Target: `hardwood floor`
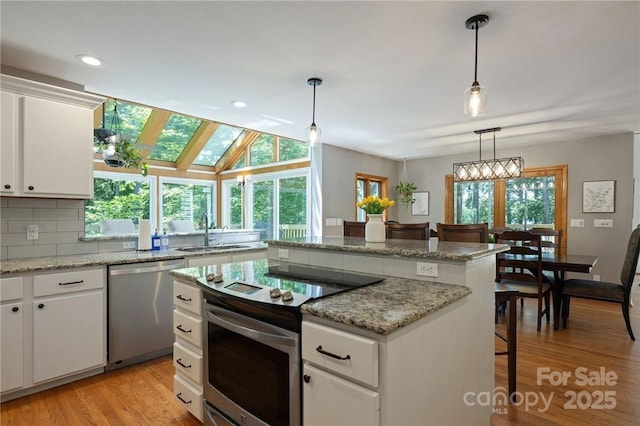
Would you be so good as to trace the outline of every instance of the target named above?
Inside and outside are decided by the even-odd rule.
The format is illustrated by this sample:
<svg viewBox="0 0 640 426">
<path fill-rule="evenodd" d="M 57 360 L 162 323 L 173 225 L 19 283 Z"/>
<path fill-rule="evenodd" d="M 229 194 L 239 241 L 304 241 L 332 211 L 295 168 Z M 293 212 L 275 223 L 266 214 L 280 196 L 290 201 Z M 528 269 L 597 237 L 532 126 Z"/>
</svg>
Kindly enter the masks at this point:
<svg viewBox="0 0 640 426">
<path fill-rule="evenodd" d="M 518 307 L 518 391 L 522 396 L 516 405 L 509 406 L 499 403 L 495 406 L 491 421 L 492 426 L 515 425 L 607 425 L 616 426 L 640 424 L 640 340 L 632 342 L 628 337 L 619 305 L 577 299 L 572 302 L 568 329 L 554 331 L 551 324 L 544 324 L 541 332 L 537 332 L 534 300 L 525 300 L 524 316 Z M 1 404 L 0 424 L 8 426 L 39 425 L 83 426 L 88 425 L 196 426 L 201 424 L 183 409 L 173 397 L 173 368 L 170 355 L 149 362 L 100 375 Z M 635 284 L 632 294 L 637 306 L 631 309 L 631 319 L 635 334 L 640 339 L 640 287 Z M 507 387 L 506 357 L 496 357 L 495 387 Z M 562 373 L 571 373 L 564 384 L 553 384 L 546 379 L 537 384 L 538 369 L 545 369 L 554 377 Z M 581 367 L 598 376 L 598 384 L 581 384 L 575 370 Z M 601 369 L 617 376 L 616 383 L 604 383 L 599 376 Z M 571 392 L 576 394 L 575 409 L 571 407 Z M 616 405 L 611 409 L 596 409 L 597 404 L 605 406 Z M 550 402 L 547 408 L 541 397 Z"/>
</svg>

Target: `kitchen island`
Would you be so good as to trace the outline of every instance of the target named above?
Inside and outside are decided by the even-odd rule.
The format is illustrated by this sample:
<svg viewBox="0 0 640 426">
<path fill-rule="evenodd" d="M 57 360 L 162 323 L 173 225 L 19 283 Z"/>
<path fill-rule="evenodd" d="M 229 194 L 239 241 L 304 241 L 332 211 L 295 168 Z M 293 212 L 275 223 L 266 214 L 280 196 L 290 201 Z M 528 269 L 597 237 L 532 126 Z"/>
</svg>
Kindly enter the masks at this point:
<svg viewBox="0 0 640 426">
<path fill-rule="evenodd" d="M 458 425 L 463 424 L 489 424 L 492 407 L 491 401 L 482 401 L 479 395 L 494 395 L 494 294 L 495 254 L 508 249 L 504 245 L 403 240 L 388 240 L 383 243 L 366 243 L 363 238 L 345 237 L 325 237 L 300 241 L 268 241 L 268 259 L 422 281 L 426 293 L 444 284 L 463 286 L 471 292 L 467 296 L 399 328 L 388 331 L 371 326 L 381 318 L 385 320 L 403 315 L 414 303 L 420 305 L 412 289 L 399 289 L 387 294 L 376 293 L 375 298 L 385 300 L 385 311 L 379 311 L 369 301 L 351 292 L 303 304 L 302 352 L 304 373 L 311 378 L 304 388 L 304 424 Z M 370 366 L 371 374 L 363 376 L 353 370 L 356 361 L 343 361 L 317 355 L 316 347 L 324 340 L 323 349 L 334 343 L 333 351 L 343 355 L 349 351 L 347 342 L 351 336 L 366 339 L 376 347 Z M 361 401 L 355 409 L 354 401 Z"/>
</svg>

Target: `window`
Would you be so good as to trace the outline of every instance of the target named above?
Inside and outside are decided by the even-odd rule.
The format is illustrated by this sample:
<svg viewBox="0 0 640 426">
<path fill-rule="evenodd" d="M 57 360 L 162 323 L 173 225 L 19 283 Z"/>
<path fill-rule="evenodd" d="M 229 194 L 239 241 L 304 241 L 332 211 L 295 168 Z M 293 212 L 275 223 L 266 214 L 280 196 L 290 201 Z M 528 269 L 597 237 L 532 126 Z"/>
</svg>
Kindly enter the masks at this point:
<svg viewBox="0 0 640 426">
<path fill-rule="evenodd" d="M 532 227 L 551 227 L 560 231 L 566 236 L 567 186 L 567 165 L 525 169 L 524 178 L 503 180 L 472 182 L 454 182 L 452 174 L 447 176 L 445 182 L 445 219 L 446 223 L 489 223 L 490 228 L 498 228 L 505 227 L 517 229 L 528 229 Z M 566 237 L 562 237 L 562 252 L 566 251 Z"/>
<path fill-rule="evenodd" d="M 105 219 L 132 219 L 137 228 L 139 219 L 151 219 L 152 227 L 155 222 L 155 207 L 155 183 L 155 177 L 142 177 L 141 175 L 106 172 L 94 172 L 94 198 L 85 201 L 85 236 L 93 236 L 101 234 L 100 222 Z"/>
<path fill-rule="evenodd" d="M 275 162 L 275 153 L 274 149 L 275 137 L 267 134 L 261 134 L 252 144 L 250 148 L 250 166 L 257 166 Z"/>
<path fill-rule="evenodd" d="M 286 161 L 300 159 L 309 157 L 309 144 L 295 140 L 283 138 L 279 138 L 279 146 L 278 161 Z"/>
<path fill-rule="evenodd" d="M 356 197 L 354 204 L 366 196 L 376 195 L 382 198 L 383 197 L 387 196 L 388 179 L 385 177 L 361 174 L 356 174 Z M 356 211 L 356 220 L 361 222 L 366 221 L 366 213 L 361 209 L 355 207 Z M 383 219 L 386 219 L 386 210 L 383 214 Z"/>
<path fill-rule="evenodd" d="M 178 114 L 172 114 L 156 141 L 156 145 L 147 158 L 155 160 L 175 162 L 201 123 L 201 121 L 192 117 Z"/>
<path fill-rule="evenodd" d="M 235 180 L 227 180 L 222 182 L 222 226 L 226 226 L 231 229 L 240 229 L 244 228 L 243 217 L 243 197 L 244 187 L 239 186 Z"/>
<path fill-rule="evenodd" d="M 193 164 L 197 165 L 210 166 L 215 165 L 242 132 L 242 128 L 233 127 L 220 124 L 207 143 L 197 156 Z"/>
<path fill-rule="evenodd" d="M 198 225 L 203 214 L 207 214 L 210 227 L 215 227 L 215 211 L 216 191 L 215 182 L 179 179 L 160 178 L 161 208 L 161 219 L 162 227 L 159 231 L 165 230 L 168 231 L 168 222 L 172 220 L 188 220 L 193 222 L 196 229 Z"/>
</svg>

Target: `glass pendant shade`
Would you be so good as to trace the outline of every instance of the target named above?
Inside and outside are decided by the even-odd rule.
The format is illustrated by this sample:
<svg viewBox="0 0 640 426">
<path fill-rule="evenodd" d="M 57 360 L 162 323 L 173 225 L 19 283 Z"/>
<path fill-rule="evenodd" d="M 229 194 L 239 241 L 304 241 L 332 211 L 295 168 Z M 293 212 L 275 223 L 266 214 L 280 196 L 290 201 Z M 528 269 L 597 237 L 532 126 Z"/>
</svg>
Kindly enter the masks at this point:
<svg viewBox="0 0 640 426">
<path fill-rule="evenodd" d="M 314 124 L 316 123 L 312 123 L 310 127 L 307 128 L 308 136 L 308 140 L 311 146 L 313 146 L 317 143 L 319 143 L 321 134 L 321 129 Z"/>
<path fill-rule="evenodd" d="M 472 86 L 465 90 L 465 96 L 464 109 L 465 115 L 473 117 L 481 116 L 485 113 L 487 100 L 487 88 L 480 86 L 478 82 L 474 82 Z"/>
</svg>

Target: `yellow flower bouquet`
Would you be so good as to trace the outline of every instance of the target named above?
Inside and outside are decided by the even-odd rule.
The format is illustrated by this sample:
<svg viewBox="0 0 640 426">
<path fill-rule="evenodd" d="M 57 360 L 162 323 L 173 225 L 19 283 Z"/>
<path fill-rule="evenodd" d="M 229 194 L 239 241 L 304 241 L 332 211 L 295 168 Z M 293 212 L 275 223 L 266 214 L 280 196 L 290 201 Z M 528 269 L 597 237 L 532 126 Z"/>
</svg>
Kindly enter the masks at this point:
<svg viewBox="0 0 640 426">
<path fill-rule="evenodd" d="M 382 214 L 387 208 L 395 205 L 395 201 L 388 198 L 389 197 L 380 198 L 376 195 L 370 195 L 372 196 L 365 197 L 360 201 L 356 203 L 357 207 L 362 209 L 368 214 Z"/>
</svg>

